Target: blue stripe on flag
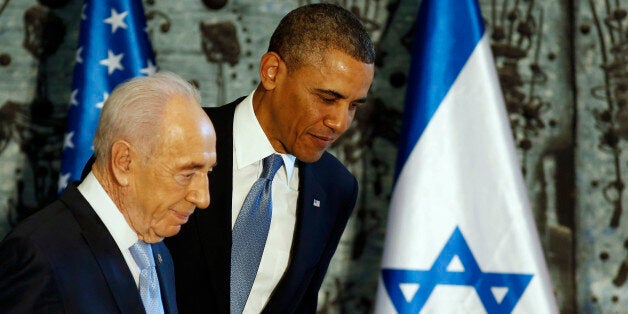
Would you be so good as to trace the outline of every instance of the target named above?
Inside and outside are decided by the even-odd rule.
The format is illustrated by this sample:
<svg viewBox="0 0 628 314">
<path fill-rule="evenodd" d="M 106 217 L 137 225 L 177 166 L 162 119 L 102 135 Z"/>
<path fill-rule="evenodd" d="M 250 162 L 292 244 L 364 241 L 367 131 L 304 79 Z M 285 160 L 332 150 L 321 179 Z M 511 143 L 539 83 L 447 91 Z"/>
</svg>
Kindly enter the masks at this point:
<svg viewBox="0 0 628 314">
<path fill-rule="evenodd" d="M 441 0 L 437 1 L 422 1 L 415 25 L 415 30 L 412 54 L 412 60 L 406 94 L 403 124 L 399 146 L 396 173 L 395 178 L 399 175 L 407 159 L 427 125 L 484 33 L 484 28 L 480 10 L 475 0 Z"/>
</svg>

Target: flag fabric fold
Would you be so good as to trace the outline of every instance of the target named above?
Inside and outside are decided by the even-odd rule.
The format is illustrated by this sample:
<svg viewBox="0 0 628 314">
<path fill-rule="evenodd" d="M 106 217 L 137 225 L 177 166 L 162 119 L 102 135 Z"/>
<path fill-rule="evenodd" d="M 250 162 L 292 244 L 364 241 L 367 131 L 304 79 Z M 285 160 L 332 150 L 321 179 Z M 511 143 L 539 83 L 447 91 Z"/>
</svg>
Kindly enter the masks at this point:
<svg viewBox="0 0 628 314">
<path fill-rule="evenodd" d="M 397 164 L 396 180 L 391 201 L 381 272 L 376 303 L 376 313 L 417 313 L 421 312 L 450 313 L 554 313 L 558 312 L 521 172 L 488 40 L 477 0 L 422 0 L 417 17 L 401 139 Z"/>
<path fill-rule="evenodd" d="M 85 163 L 93 153 L 93 140 L 101 109 L 110 92 L 120 83 L 133 77 L 152 74 L 156 72 L 155 58 L 147 32 L 146 19 L 141 0 L 112 0 L 102 1 L 86 0 L 81 15 L 80 33 L 76 54 L 73 81 L 68 111 L 67 130 L 64 137 L 63 155 L 58 186 L 60 193 L 64 190 L 68 182 L 79 179 Z"/>
</svg>

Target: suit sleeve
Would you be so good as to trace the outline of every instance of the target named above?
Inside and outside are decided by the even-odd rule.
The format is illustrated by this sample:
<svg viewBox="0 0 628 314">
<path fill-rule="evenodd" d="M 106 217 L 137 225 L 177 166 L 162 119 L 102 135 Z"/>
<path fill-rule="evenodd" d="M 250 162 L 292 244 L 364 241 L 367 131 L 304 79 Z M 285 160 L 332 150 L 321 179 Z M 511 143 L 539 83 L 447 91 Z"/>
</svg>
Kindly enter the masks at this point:
<svg viewBox="0 0 628 314">
<path fill-rule="evenodd" d="M 351 196 L 345 199 L 345 203 L 342 208 L 337 219 L 338 223 L 334 227 L 333 232 L 327 245 L 325 251 L 305 293 L 298 305 L 295 313 L 316 313 L 318 300 L 318 294 L 331 260 L 335 252 L 350 216 L 357 200 L 358 186 L 357 180 L 353 177 L 353 187 Z"/>
<path fill-rule="evenodd" d="M 0 308 L 3 313 L 64 313 L 63 304 L 50 266 L 46 258 L 35 244 L 24 238 L 8 236 L 0 245 Z"/>
</svg>

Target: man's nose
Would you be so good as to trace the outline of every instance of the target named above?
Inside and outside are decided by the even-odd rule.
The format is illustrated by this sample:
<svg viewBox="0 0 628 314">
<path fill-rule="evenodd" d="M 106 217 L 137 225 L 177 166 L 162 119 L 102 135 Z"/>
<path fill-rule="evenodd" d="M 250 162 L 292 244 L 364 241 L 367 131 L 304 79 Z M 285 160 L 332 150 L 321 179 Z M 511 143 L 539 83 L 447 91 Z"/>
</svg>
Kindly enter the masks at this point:
<svg viewBox="0 0 628 314">
<path fill-rule="evenodd" d="M 194 204 L 197 208 L 202 209 L 209 207 L 210 201 L 208 176 L 206 175 L 197 175 L 194 179 L 186 196 L 186 200 Z"/>
<path fill-rule="evenodd" d="M 348 106 L 338 106 L 330 110 L 330 111 L 325 118 L 324 123 L 326 126 L 334 130 L 337 134 L 341 134 L 345 132 L 349 127 L 353 119 L 353 114 L 349 110 Z"/>
</svg>

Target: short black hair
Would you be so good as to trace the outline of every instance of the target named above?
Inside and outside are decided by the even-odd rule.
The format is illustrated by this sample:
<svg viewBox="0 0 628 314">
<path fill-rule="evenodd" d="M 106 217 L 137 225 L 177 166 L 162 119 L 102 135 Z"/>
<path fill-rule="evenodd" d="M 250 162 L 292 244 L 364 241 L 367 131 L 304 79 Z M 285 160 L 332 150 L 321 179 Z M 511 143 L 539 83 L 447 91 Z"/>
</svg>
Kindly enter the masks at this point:
<svg viewBox="0 0 628 314">
<path fill-rule="evenodd" d="M 307 62 L 313 63 L 322 58 L 327 50 L 336 49 L 349 55 L 353 58 L 367 64 L 373 64 L 375 60 L 375 49 L 371 38 L 359 19 L 351 12 L 338 5 L 326 3 L 317 3 L 300 7 L 288 13 L 281 21 L 271 37 L 268 51 L 278 53 L 286 63 L 289 69 L 298 67 Z"/>
</svg>

